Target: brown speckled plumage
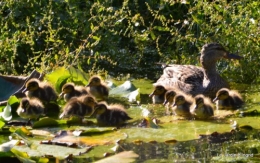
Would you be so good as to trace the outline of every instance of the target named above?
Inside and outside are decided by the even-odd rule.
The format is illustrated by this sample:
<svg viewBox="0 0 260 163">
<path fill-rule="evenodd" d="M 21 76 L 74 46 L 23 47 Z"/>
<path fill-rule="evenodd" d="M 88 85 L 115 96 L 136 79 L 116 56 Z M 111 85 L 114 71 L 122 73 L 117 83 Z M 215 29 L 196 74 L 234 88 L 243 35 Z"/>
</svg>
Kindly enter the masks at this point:
<svg viewBox="0 0 260 163">
<path fill-rule="evenodd" d="M 203 67 L 199 67 L 191 65 L 168 65 L 164 68 L 163 75 L 159 78 L 155 84 L 159 84 L 170 87 L 176 87 L 185 92 L 194 96 L 198 94 L 203 94 L 208 97 L 213 98 L 218 90 L 222 88 L 229 88 L 228 84 L 219 74 L 216 69 L 216 62 L 222 58 L 233 59 L 238 59 L 242 58 L 236 55 L 228 53 L 223 46 L 217 43 L 211 43 L 203 46 L 201 51 L 200 62 Z"/>
</svg>

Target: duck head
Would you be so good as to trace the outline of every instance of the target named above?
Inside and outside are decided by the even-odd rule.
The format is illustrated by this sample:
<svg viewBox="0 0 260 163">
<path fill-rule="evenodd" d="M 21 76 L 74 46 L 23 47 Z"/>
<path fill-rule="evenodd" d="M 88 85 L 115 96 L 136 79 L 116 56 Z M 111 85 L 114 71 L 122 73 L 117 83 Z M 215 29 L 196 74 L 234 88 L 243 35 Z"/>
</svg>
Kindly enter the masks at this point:
<svg viewBox="0 0 260 163">
<path fill-rule="evenodd" d="M 168 91 L 165 93 L 165 100 L 163 104 L 164 105 L 165 105 L 169 102 L 172 102 L 173 101 L 175 96 L 176 96 L 176 92 L 172 90 Z"/>
<path fill-rule="evenodd" d="M 160 85 L 156 85 L 153 92 L 148 96 L 151 97 L 155 95 L 161 95 L 166 92 L 166 90 L 164 86 Z"/>
<path fill-rule="evenodd" d="M 216 96 L 213 100 L 213 102 L 216 102 L 218 100 L 224 100 L 228 98 L 229 96 L 229 90 L 225 88 L 223 88 L 219 90 L 216 94 Z"/>
<path fill-rule="evenodd" d="M 98 76 L 94 76 L 90 78 L 89 83 L 87 86 L 97 86 L 101 85 L 101 81 L 102 81 L 100 77 Z"/>
<path fill-rule="evenodd" d="M 202 47 L 200 61 L 202 65 L 205 69 L 210 68 L 215 68 L 216 62 L 222 58 L 229 59 L 239 59 L 244 58 L 236 54 L 229 53 L 221 44 L 217 43 L 210 43 L 208 44 L 207 44 Z"/>
<path fill-rule="evenodd" d="M 75 90 L 74 85 L 73 83 L 68 83 L 64 84 L 62 88 L 62 92 L 60 93 L 59 97 L 61 97 L 65 94 L 73 92 Z"/>
<path fill-rule="evenodd" d="M 174 97 L 174 100 L 173 107 L 176 106 L 184 104 L 185 102 L 186 101 L 184 96 L 182 95 L 178 95 Z"/>
<path fill-rule="evenodd" d="M 34 78 L 32 79 L 31 79 L 26 82 L 25 89 L 22 91 L 23 93 L 27 91 L 27 90 L 30 91 L 34 91 L 38 89 L 39 89 L 39 83 L 40 81 L 38 79 Z"/>
</svg>

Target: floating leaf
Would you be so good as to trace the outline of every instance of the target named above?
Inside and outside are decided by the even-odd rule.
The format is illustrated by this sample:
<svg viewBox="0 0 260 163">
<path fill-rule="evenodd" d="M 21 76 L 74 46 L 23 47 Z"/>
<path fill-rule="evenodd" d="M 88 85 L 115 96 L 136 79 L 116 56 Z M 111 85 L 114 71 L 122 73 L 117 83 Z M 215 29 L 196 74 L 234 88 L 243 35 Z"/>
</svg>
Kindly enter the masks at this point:
<svg viewBox="0 0 260 163">
<path fill-rule="evenodd" d="M 137 154 L 132 151 L 125 151 L 117 154 L 103 159 L 95 162 L 96 163 L 116 163 L 120 162 L 129 163 L 135 161 L 135 160 L 138 156 Z"/>
<path fill-rule="evenodd" d="M 11 106 L 7 103 L 6 107 L 2 110 L 4 111 L 0 113 L 0 116 L 6 121 L 10 121 L 12 118 L 12 113 L 11 115 L 12 110 Z"/>
<path fill-rule="evenodd" d="M 137 102 L 135 101 L 140 100 L 140 96 L 137 95 L 141 95 L 139 93 L 139 89 L 135 89 L 137 88 L 129 81 L 125 81 L 124 83 L 116 87 L 111 89 L 109 93 L 111 95 L 127 98 L 129 102 Z"/>
<path fill-rule="evenodd" d="M 2 129 L 5 125 L 6 124 L 2 121 L 0 121 L 0 129 Z"/>
<path fill-rule="evenodd" d="M 38 121 L 33 124 L 33 128 L 48 127 L 53 126 L 51 127 L 55 126 L 58 126 L 59 124 L 56 120 L 48 117 L 43 117 L 45 118 L 42 118 Z"/>
<path fill-rule="evenodd" d="M 21 162 L 26 163 L 36 163 L 36 161 L 29 159 L 29 157 L 27 153 L 26 152 L 22 152 L 17 150 L 13 148 L 12 150 L 11 148 L 11 150 Z"/>
<path fill-rule="evenodd" d="M 0 151 L 3 152 L 7 152 L 11 150 L 12 147 L 13 149 L 13 145 L 14 146 L 20 141 L 18 140 L 11 140 L 11 141 L 4 143 L 0 145 Z"/>
</svg>

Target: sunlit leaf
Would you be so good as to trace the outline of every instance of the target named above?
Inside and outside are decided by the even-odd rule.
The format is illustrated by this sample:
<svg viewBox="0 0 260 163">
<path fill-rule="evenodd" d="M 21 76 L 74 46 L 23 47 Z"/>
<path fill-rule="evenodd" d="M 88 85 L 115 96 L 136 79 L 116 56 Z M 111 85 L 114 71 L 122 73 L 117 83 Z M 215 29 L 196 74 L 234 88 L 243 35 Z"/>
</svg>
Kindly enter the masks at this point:
<svg viewBox="0 0 260 163">
<path fill-rule="evenodd" d="M 120 162 L 129 163 L 135 161 L 135 160 L 138 156 L 137 154 L 132 151 L 125 151 L 117 154 L 103 159 L 95 162 L 96 163 L 116 163 Z"/>
<path fill-rule="evenodd" d="M 47 117 L 43 117 L 45 118 L 42 118 L 38 121 L 33 124 L 33 128 L 48 127 L 58 126 L 59 124 L 55 119 Z"/>
<path fill-rule="evenodd" d="M 0 116 L 6 121 L 10 121 L 12 118 L 12 113 L 11 115 L 12 110 L 11 106 L 7 103 L 6 107 L 2 110 L 4 111 L 0 113 Z"/>
<path fill-rule="evenodd" d="M 27 153 L 26 152 L 22 152 L 17 150 L 13 148 L 11 150 L 21 162 L 26 163 L 36 163 L 36 161 L 29 159 L 29 157 Z"/>
<path fill-rule="evenodd" d="M 10 98 L 8 100 L 8 104 L 11 105 L 16 104 L 14 103 L 19 103 L 20 102 L 18 98 L 15 96 L 10 96 Z"/>
<path fill-rule="evenodd" d="M 129 81 L 125 81 L 124 83 L 118 86 L 111 89 L 109 93 L 109 94 L 113 96 L 117 96 L 127 98 L 129 102 L 135 102 L 140 99 L 139 89 L 135 89 L 137 88 Z"/>
<path fill-rule="evenodd" d="M 5 123 L 4 122 L 0 120 L 0 129 L 2 129 L 5 125 Z"/>
</svg>

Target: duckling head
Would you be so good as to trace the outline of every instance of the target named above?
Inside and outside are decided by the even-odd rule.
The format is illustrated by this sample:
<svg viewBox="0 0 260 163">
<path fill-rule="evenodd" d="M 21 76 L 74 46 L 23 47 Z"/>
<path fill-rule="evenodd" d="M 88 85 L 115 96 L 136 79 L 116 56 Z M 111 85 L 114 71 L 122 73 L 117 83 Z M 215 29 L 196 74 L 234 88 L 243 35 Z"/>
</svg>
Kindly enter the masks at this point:
<svg viewBox="0 0 260 163">
<path fill-rule="evenodd" d="M 89 83 L 87 86 L 97 86 L 101 85 L 101 78 L 98 76 L 94 76 L 90 78 Z"/>
<path fill-rule="evenodd" d="M 28 90 L 29 91 L 34 91 L 38 89 L 39 89 L 39 80 L 35 78 L 29 80 L 26 82 L 25 89 L 21 92 L 24 92 Z"/>
<path fill-rule="evenodd" d="M 95 106 L 94 111 L 92 114 L 93 115 L 100 115 L 104 113 L 104 111 L 105 113 L 107 109 L 107 105 L 104 103 L 99 103 Z"/>
<path fill-rule="evenodd" d="M 24 113 L 29 109 L 30 105 L 30 103 L 28 99 L 27 98 L 23 98 L 20 102 L 20 108 L 22 108 L 21 112 Z"/>
<path fill-rule="evenodd" d="M 203 107 L 204 103 L 204 101 L 203 97 L 199 96 L 194 98 L 195 102 L 194 110 L 198 109 L 199 108 Z"/>
<path fill-rule="evenodd" d="M 62 90 L 62 91 L 59 96 L 60 97 L 65 94 L 73 92 L 75 90 L 74 85 L 73 83 L 67 83 L 63 85 Z"/>
<path fill-rule="evenodd" d="M 148 96 L 151 97 L 155 95 L 162 95 L 165 91 L 166 93 L 166 90 L 164 86 L 160 85 L 156 85 L 153 92 Z"/>
<path fill-rule="evenodd" d="M 79 98 L 83 99 L 82 100 L 82 103 L 93 108 L 97 105 L 97 102 L 93 96 L 89 95 L 85 95 Z"/>
<path fill-rule="evenodd" d="M 173 108 L 175 106 L 176 106 L 184 104 L 186 101 L 184 96 L 182 95 L 176 95 L 174 98 Z"/>
<path fill-rule="evenodd" d="M 225 88 L 223 88 L 219 90 L 216 94 L 216 96 L 213 100 L 213 102 L 216 102 L 218 100 L 224 100 L 228 98 L 229 96 L 229 90 Z"/>
<path fill-rule="evenodd" d="M 176 96 L 176 92 L 172 90 L 168 91 L 165 93 L 165 100 L 163 104 L 164 105 L 165 105 L 169 102 L 172 102 L 173 101 L 175 96 Z"/>
</svg>

